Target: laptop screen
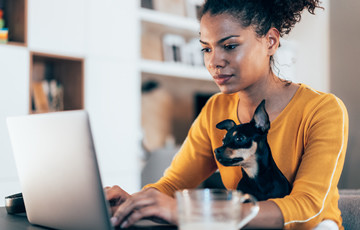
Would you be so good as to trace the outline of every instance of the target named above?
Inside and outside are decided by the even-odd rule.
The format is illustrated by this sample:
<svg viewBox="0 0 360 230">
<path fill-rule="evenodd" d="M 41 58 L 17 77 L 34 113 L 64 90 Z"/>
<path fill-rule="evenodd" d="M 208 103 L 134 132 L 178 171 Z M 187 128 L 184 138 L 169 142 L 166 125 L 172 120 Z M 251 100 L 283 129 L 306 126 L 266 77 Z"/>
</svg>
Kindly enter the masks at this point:
<svg viewBox="0 0 360 230">
<path fill-rule="evenodd" d="M 103 190 L 87 112 L 79 109 L 79 111 L 71 111 L 12 117 L 7 120 L 8 128 L 25 204 L 28 219 L 30 223 L 58 229 L 112 229 L 109 219 L 108 206 Z"/>
</svg>

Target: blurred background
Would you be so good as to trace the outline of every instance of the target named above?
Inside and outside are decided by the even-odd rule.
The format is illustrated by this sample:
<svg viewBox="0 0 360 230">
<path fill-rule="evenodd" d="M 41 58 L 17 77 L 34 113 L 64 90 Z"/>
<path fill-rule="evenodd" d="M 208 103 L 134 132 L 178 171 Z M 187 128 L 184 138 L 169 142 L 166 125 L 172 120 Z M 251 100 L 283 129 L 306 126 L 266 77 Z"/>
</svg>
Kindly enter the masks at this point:
<svg viewBox="0 0 360 230">
<path fill-rule="evenodd" d="M 89 112 L 97 155 L 104 185 L 120 185 L 130 193 L 138 191 L 144 184 L 155 182 L 162 174 L 183 141 L 191 124 L 208 98 L 219 91 L 204 66 L 198 40 L 199 24 L 196 17 L 203 0 L 135 0 L 131 1 L 111 0 L 0 0 L 0 206 L 5 203 L 1 197 L 21 191 L 6 125 L 6 117 L 11 116 L 69 110 L 85 109 Z M 358 43 L 360 35 L 360 2 L 353 0 L 323 0 L 324 10 L 317 9 L 315 17 L 304 11 L 301 21 L 290 34 L 281 40 L 282 45 L 275 57 L 277 74 L 286 79 L 307 84 L 318 90 L 333 93 L 342 99 L 347 107 L 350 119 L 350 131 L 347 155 L 342 176 L 339 184 L 339 188 L 360 188 L 360 181 L 357 177 L 360 173 L 360 126 L 357 122 L 360 112 L 359 69 L 360 47 Z"/>
</svg>

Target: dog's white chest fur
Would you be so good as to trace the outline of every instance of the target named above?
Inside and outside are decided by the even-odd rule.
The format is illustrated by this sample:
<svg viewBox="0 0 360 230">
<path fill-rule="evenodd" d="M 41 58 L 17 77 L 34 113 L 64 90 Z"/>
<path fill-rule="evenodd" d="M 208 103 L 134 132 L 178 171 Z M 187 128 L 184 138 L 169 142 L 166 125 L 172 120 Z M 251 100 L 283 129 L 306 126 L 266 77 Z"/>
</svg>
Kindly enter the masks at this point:
<svg viewBox="0 0 360 230">
<path fill-rule="evenodd" d="M 250 178 L 254 178 L 257 175 L 258 171 L 258 165 L 256 159 L 256 153 L 255 155 L 257 148 L 257 143 L 253 141 L 251 147 L 247 149 L 240 149 L 234 150 L 234 154 L 238 157 L 242 157 L 244 160 L 240 162 L 239 166 L 240 166 L 243 168 Z"/>
</svg>

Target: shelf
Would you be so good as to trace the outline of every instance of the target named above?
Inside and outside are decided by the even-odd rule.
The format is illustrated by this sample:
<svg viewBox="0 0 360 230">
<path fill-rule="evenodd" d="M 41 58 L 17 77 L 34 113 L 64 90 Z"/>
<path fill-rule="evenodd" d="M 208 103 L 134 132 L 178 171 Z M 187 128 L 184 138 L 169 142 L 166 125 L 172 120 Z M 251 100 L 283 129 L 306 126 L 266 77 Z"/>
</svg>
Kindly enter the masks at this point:
<svg viewBox="0 0 360 230">
<path fill-rule="evenodd" d="M 47 98 L 41 98 L 39 101 L 39 96 L 35 96 L 35 84 L 38 88 L 40 82 L 41 84 L 45 80 L 55 80 L 62 88 L 62 100 L 60 110 L 76 110 L 84 108 L 84 60 L 80 58 L 69 57 L 32 52 L 30 54 L 30 105 L 30 113 L 34 113 L 53 112 L 48 105 L 49 109 L 45 109 L 42 103 L 46 100 L 45 104 L 49 105 Z M 40 90 L 43 91 L 43 85 Z M 44 94 L 40 91 L 40 95 Z M 37 107 L 40 103 L 42 105 Z"/>
<path fill-rule="evenodd" d="M 169 30 L 174 30 L 174 29 L 178 30 L 180 29 L 181 30 L 190 32 L 194 34 L 198 34 L 199 32 L 199 22 L 195 19 L 164 13 L 153 10 L 142 8 L 140 10 L 140 18 L 142 22 L 155 24 L 160 26 L 165 27 Z"/>
<path fill-rule="evenodd" d="M 16 45 L 25 46 L 27 43 L 27 19 L 26 21 L 27 15 L 27 0 L 3 0 L 5 27 L 9 29 L 8 40 L 8 45 Z"/>
<path fill-rule="evenodd" d="M 139 71 L 141 75 L 142 86 L 150 86 L 142 88 L 142 108 L 141 106 L 143 120 L 142 127 L 148 148 L 162 148 L 161 143 L 153 139 L 146 137 L 156 137 L 164 143 L 170 138 L 174 138 L 176 144 L 181 144 L 184 140 L 201 106 L 197 104 L 199 95 L 211 95 L 218 92 L 218 88 L 204 65 L 193 65 L 187 64 L 188 60 L 200 57 L 201 46 L 196 47 L 193 38 L 198 39 L 200 26 L 198 20 L 190 17 L 182 16 L 181 9 L 173 14 L 164 12 L 171 12 L 171 10 L 164 11 L 151 9 L 139 8 L 138 18 L 141 28 L 141 59 L 139 65 Z M 166 55 L 171 52 L 178 54 L 179 49 L 184 56 L 176 60 L 181 60 L 184 62 L 175 62 L 165 61 L 176 55 Z M 170 40 L 165 40 L 164 37 L 169 34 L 173 36 L 174 45 L 172 45 Z M 192 51 L 199 50 L 198 56 L 194 53 L 189 54 L 188 48 Z M 180 40 L 175 39 L 180 37 L 185 38 Z M 176 45 L 177 51 L 173 51 Z M 200 63 L 198 60 L 192 63 Z"/>
<path fill-rule="evenodd" d="M 205 67 L 201 67 L 189 66 L 184 64 L 178 63 L 165 62 L 145 60 L 141 60 L 140 68 L 141 72 L 150 74 L 168 76 L 176 77 L 193 79 L 200 80 L 206 80 L 211 81 L 212 79 Z"/>
</svg>

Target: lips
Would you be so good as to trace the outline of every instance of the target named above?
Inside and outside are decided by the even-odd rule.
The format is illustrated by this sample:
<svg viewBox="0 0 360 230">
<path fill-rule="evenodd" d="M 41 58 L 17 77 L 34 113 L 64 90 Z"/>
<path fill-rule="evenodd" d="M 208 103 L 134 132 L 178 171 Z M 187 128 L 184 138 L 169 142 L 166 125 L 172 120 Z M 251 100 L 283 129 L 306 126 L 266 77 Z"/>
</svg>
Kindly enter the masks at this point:
<svg viewBox="0 0 360 230">
<path fill-rule="evenodd" d="M 231 79 L 232 75 L 230 74 L 221 74 L 217 75 L 214 75 L 213 77 L 215 81 L 218 85 L 222 85 L 227 83 L 225 82 L 227 82 Z"/>
</svg>

